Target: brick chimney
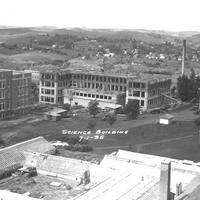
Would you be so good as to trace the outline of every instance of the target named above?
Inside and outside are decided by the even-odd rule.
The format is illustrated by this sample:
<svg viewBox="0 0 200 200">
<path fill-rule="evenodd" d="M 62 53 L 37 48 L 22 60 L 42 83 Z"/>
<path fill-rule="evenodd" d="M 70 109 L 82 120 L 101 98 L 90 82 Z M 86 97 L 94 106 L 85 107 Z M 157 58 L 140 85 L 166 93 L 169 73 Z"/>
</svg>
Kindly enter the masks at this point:
<svg viewBox="0 0 200 200">
<path fill-rule="evenodd" d="M 183 46 L 182 59 L 182 67 L 181 74 L 184 75 L 185 68 L 185 64 L 186 52 L 186 40 L 183 40 Z"/>
<path fill-rule="evenodd" d="M 165 162 L 165 161 L 161 163 L 160 181 L 159 190 L 159 200 L 170 200 L 170 187 L 171 171 L 171 163 L 169 162 Z"/>
</svg>

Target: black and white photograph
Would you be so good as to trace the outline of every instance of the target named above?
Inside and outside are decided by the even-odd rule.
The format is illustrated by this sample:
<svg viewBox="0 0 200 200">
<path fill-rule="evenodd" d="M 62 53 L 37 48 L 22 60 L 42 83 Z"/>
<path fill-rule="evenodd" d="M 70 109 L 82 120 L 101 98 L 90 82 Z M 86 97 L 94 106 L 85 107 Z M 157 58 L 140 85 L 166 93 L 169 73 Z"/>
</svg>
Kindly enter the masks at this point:
<svg viewBox="0 0 200 200">
<path fill-rule="evenodd" d="M 0 0 L 0 159 L 0 200 L 200 200 L 200 1 L 195 0 L 10 0 Z"/>
</svg>

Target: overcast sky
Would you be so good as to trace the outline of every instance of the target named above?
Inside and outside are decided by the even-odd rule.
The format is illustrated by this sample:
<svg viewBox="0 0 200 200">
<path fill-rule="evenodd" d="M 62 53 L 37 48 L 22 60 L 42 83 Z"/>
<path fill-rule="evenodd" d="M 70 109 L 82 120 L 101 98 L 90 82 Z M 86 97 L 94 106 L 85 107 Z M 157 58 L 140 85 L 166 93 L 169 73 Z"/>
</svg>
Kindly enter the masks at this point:
<svg viewBox="0 0 200 200">
<path fill-rule="evenodd" d="M 0 25 L 19 26 L 46 26 L 69 27 L 101 28 L 140 29 L 166 30 L 173 31 L 200 31 L 200 0 L 0 0 Z"/>
</svg>

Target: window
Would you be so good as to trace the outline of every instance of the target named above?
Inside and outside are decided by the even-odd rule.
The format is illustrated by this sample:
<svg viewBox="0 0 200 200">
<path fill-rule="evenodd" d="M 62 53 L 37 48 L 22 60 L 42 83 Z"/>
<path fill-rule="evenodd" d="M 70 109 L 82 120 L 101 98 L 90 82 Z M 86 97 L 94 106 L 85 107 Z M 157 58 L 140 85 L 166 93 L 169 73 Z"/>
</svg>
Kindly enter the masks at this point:
<svg viewBox="0 0 200 200">
<path fill-rule="evenodd" d="M 5 110 L 5 102 L 1 102 L 0 105 L 0 110 Z"/>
<path fill-rule="evenodd" d="M 141 95 L 141 97 L 145 97 L 145 92 L 142 92 Z"/>
<path fill-rule="evenodd" d="M 0 91 L 0 99 L 4 99 L 5 97 L 5 91 Z"/>
<path fill-rule="evenodd" d="M 51 98 L 51 102 L 54 102 L 54 98 Z"/>
<path fill-rule="evenodd" d="M 76 92 L 76 96 L 79 96 L 79 94 L 80 93 Z"/>
<path fill-rule="evenodd" d="M 140 97 L 140 91 L 133 91 L 133 96 L 138 97 Z"/>
<path fill-rule="evenodd" d="M 88 94 L 88 97 L 91 97 L 91 94 Z"/>
<path fill-rule="evenodd" d="M 92 98 L 95 98 L 95 96 L 96 95 L 92 94 Z"/>
<path fill-rule="evenodd" d="M 45 89 L 45 94 L 50 94 L 51 90 L 47 89 Z"/>
<path fill-rule="evenodd" d="M 140 88 L 140 83 L 134 82 L 133 85 L 134 88 Z"/>
<path fill-rule="evenodd" d="M 5 81 L 0 81 L 0 89 L 4 89 L 5 87 Z"/>
<path fill-rule="evenodd" d="M 88 94 L 84 93 L 84 97 L 87 97 L 87 95 Z"/>
<path fill-rule="evenodd" d="M 49 81 L 45 81 L 45 85 L 46 87 L 50 87 L 51 86 Z"/>
<path fill-rule="evenodd" d="M 107 98 L 110 100 L 113 98 L 110 96 Z"/>
<path fill-rule="evenodd" d="M 41 93 L 44 94 L 44 88 L 41 88 Z"/>
<path fill-rule="evenodd" d="M 145 88 L 145 83 L 141 83 L 141 88 L 145 89 L 143 88 Z"/>
<path fill-rule="evenodd" d="M 104 99 L 107 99 L 107 96 L 104 96 Z"/>
<path fill-rule="evenodd" d="M 102 89 L 103 85 L 102 87 L 102 83 L 100 83 L 99 89 Z"/>
<path fill-rule="evenodd" d="M 83 93 L 80 93 L 80 96 L 83 96 Z"/>
<path fill-rule="evenodd" d="M 132 91 L 130 88 L 128 91 L 128 95 L 131 96 L 133 96 Z"/>
<path fill-rule="evenodd" d="M 62 94 L 62 90 L 60 90 L 62 89 L 58 90 L 58 94 L 61 95 Z M 54 91 L 53 89 L 52 91 Z M 53 93 L 52 92 L 52 94 L 53 94 Z"/>
<path fill-rule="evenodd" d="M 103 99 L 103 95 L 100 95 L 100 99 Z"/>
<path fill-rule="evenodd" d="M 51 90 L 51 94 L 54 95 L 54 90 Z M 61 95 L 62 94 L 62 90 L 60 90 Z"/>
<path fill-rule="evenodd" d="M 99 98 L 99 95 L 96 95 L 96 98 Z"/>
<path fill-rule="evenodd" d="M 141 106 L 144 106 L 144 100 L 141 100 Z"/>
</svg>

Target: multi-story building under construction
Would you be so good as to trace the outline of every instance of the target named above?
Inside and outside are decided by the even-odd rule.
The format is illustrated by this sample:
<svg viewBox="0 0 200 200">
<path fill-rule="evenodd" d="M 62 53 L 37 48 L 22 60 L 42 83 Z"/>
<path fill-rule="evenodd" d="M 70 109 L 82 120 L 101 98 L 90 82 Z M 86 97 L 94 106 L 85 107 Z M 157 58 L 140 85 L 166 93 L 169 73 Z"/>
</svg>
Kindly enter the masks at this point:
<svg viewBox="0 0 200 200">
<path fill-rule="evenodd" d="M 132 74 L 112 73 L 97 71 L 75 70 L 66 69 L 68 70 L 51 70 L 53 69 L 41 72 L 40 90 L 40 95 L 39 99 L 40 103 L 59 104 L 68 103 L 72 105 L 80 105 L 87 106 L 90 100 L 99 100 L 99 106 L 103 108 L 108 107 L 113 108 L 117 108 L 121 106 L 119 103 L 119 98 L 120 94 L 125 97 L 125 104 L 130 100 L 135 99 L 139 101 L 139 104 L 142 110 L 148 110 L 156 108 L 161 107 L 165 96 L 170 94 L 171 80 L 168 76 L 147 74 L 148 73 Z"/>
</svg>

